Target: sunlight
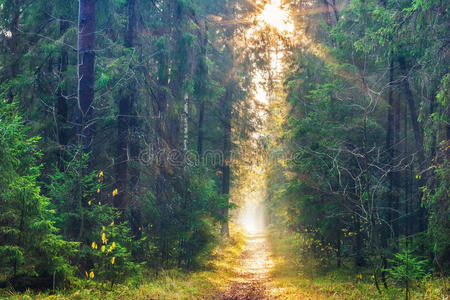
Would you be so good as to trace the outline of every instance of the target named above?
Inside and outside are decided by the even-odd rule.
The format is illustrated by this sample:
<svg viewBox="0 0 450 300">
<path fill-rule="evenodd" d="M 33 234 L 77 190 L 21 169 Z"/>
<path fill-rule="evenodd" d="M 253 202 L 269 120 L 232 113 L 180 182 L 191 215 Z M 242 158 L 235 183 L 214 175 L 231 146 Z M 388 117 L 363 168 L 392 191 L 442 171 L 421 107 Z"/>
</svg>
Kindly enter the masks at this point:
<svg viewBox="0 0 450 300">
<path fill-rule="evenodd" d="M 288 11 L 284 9 L 281 5 L 281 0 L 273 0 L 265 6 L 261 13 L 257 18 L 258 22 L 263 22 L 281 32 L 285 32 L 292 33 L 294 30 L 294 24 L 291 17 L 288 12 Z"/>
<path fill-rule="evenodd" d="M 259 70 L 255 75 L 254 77 L 255 89 L 255 98 L 258 102 L 262 104 L 267 105 L 269 104 L 269 96 L 266 91 L 264 85 L 264 81 L 263 76 Z"/>
<path fill-rule="evenodd" d="M 248 199 L 241 213 L 239 222 L 245 231 L 246 231 L 250 234 L 255 234 L 264 231 L 264 211 L 263 207 L 261 203 L 255 201 L 251 201 L 251 199 Z"/>
</svg>

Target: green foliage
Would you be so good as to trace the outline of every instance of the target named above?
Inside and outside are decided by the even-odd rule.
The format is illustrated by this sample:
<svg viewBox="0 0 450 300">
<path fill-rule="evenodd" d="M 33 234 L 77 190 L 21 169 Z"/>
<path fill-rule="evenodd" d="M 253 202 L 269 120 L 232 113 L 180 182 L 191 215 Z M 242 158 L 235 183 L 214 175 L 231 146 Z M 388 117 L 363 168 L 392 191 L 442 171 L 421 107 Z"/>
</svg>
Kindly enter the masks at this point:
<svg viewBox="0 0 450 300">
<path fill-rule="evenodd" d="M 188 138 L 189 150 L 193 149 L 201 132 L 204 136 L 203 151 L 220 149 L 223 144 L 224 119 L 216 111 L 228 110 L 246 97 L 251 72 L 230 74 L 231 66 L 237 71 L 240 67 L 226 41 L 232 37 L 228 29 L 210 22 L 209 15 L 235 16 L 230 8 L 236 4 L 217 1 L 178 0 L 155 3 L 144 1 L 118 0 L 96 0 L 95 62 L 94 77 L 95 95 L 88 116 L 80 116 L 78 99 L 80 82 L 78 41 L 79 1 L 26 1 L 0 2 L 0 63 L 2 71 L 0 78 L 1 113 L 0 184 L 1 217 L 0 245 L 1 249 L 0 278 L 18 275 L 43 277 L 75 273 L 82 279 L 88 273 L 88 280 L 114 284 L 142 271 L 141 265 L 157 269 L 164 267 L 180 267 L 191 269 L 204 263 L 219 240 L 219 224 L 226 221 L 222 211 L 234 207 L 229 204 L 230 195 L 221 194 L 218 166 L 173 167 L 166 161 L 146 163 L 139 158 L 145 147 L 155 151 L 180 150 L 182 123 L 180 117 L 184 108 L 183 95 L 189 95 Z M 232 88 L 225 105 L 222 100 L 228 86 Z M 23 127 L 16 111 L 31 125 Z M 200 105 L 203 105 L 203 123 L 200 128 Z M 93 139 L 88 143 L 82 142 L 86 133 Z M 18 103 L 14 108 L 8 108 L 11 102 Z M 80 128 L 81 118 L 84 123 L 88 128 Z M 103 233 L 109 241 L 103 244 Z M 245 78 L 246 82 L 240 84 L 240 78 Z M 27 138 L 39 135 L 43 138 Z M 118 205 L 122 200 L 125 207 Z M 114 241 L 114 249 L 109 250 Z"/>
<path fill-rule="evenodd" d="M 4 274 L 9 278 L 20 275 L 43 276 L 49 276 L 55 273 L 62 278 L 72 275 L 73 270 L 68 263 L 68 258 L 76 253 L 76 243 L 63 241 L 57 234 L 57 230 L 51 220 L 54 213 L 49 206 L 49 199 L 42 195 L 37 179 L 40 174 L 40 167 L 37 163 L 40 153 L 36 145 L 38 138 L 27 138 L 28 128 L 17 114 L 14 105 L 3 104 L 0 111 L 0 149 L 1 162 L 0 199 L 1 203 L 0 210 L 0 272 Z"/>
<path fill-rule="evenodd" d="M 55 217 L 55 223 L 62 231 L 63 235 L 66 239 L 86 241 L 86 238 L 92 230 L 98 229 L 103 224 L 114 217 L 110 207 L 102 205 L 102 196 L 101 191 L 103 176 L 99 176 L 100 173 L 93 171 L 86 175 L 87 166 L 89 158 L 89 154 L 79 154 L 81 151 L 75 151 L 76 154 L 66 153 L 69 158 L 65 165 L 65 169 L 61 171 L 58 167 L 54 167 L 54 173 L 49 176 L 50 181 L 47 187 L 49 196 L 53 199 L 53 205 L 58 214 Z"/>
<path fill-rule="evenodd" d="M 434 262 L 441 274 L 445 274 L 450 267 L 448 260 L 450 253 L 450 217 L 448 213 L 449 206 L 450 188 L 449 184 L 450 180 L 450 170 L 448 158 L 449 148 L 449 141 L 444 139 L 444 137 L 438 137 L 438 141 L 441 140 L 436 147 L 437 153 L 428 171 L 432 174 L 432 178 L 427 185 L 422 187 L 424 204 L 428 209 L 430 215 L 428 232 L 432 240 L 431 246 L 431 250 L 434 254 Z M 448 117 L 450 75 L 446 74 L 441 81 L 441 85 L 436 97 L 438 104 L 436 111 L 431 116 L 433 122 L 429 122 L 425 128 L 426 133 L 433 136 L 434 132 L 438 132 L 448 126 Z M 420 179 L 422 175 L 418 173 L 417 177 Z M 433 145 L 432 140 L 429 146 Z"/>
<path fill-rule="evenodd" d="M 150 222 L 143 224 L 143 240 L 139 242 L 144 246 L 143 257 L 154 257 L 155 255 L 161 259 L 160 263 L 167 266 L 178 265 L 190 269 L 199 265 L 215 246 L 218 238 L 217 223 L 221 218 L 220 209 L 227 205 L 226 196 L 220 195 L 217 191 L 216 184 L 207 168 L 203 166 L 193 166 L 184 168 L 182 177 L 176 177 L 171 183 L 170 189 L 166 186 L 171 196 L 163 205 L 158 206 L 154 197 L 150 193 L 143 204 L 142 217 Z M 161 231 L 157 237 L 152 234 L 159 227 Z M 155 261 L 150 259 L 148 263 L 153 266 Z"/>
<path fill-rule="evenodd" d="M 405 292 L 405 298 L 409 300 L 411 285 L 415 282 L 422 279 L 427 277 L 426 267 L 429 261 L 415 257 L 412 251 L 408 249 L 404 249 L 402 252 L 394 254 L 394 259 L 389 260 L 393 265 L 389 268 L 385 269 L 393 278 L 403 285 Z"/>
<path fill-rule="evenodd" d="M 93 171 L 85 175 L 89 158 L 89 154 L 84 154 L 80 160 L 75 157 L 66 163 L 66 168 L 63 173 L 56 167 L 55 173 L 50 176 L 51 181 L 48 186 L 49 194 L 54 200 L 55 209 L 58 213 L 55 222 L 63 231 L 65 239 L 82 241 L 78 259 L 80 262 L 79 273 L 87 274 L 88 280 L 92 271 L 94 278 L 110 282 L 111 286 L 139 273 L 139 265 L 131 255 L 131 251 L 135 246 L 136 242 L 132 239 L 128 223 L 120 224 L 115 224 L 115 220 L 121 220 L 120 213 L 109 204 L 116 195 L 114 190 L 110 192 L 103 192 L 104 171 Z"/>
<path fill-rule="evenodd" d="M 415 256 L 411 250 L 405 249 L 402 252 L 394 254 L 394 258 L 389 260 L 392 264 L 392 266 L 386 270 L 393 278 L 404 284 L 408 282 L 411 282 L 422 279 L 428 275 L 426 269 L 428 262 L 425 260 Z"/>
<path fill-rule="evenodd" d="M 329 265 L 336 253 L 337 266 L 344 258 L 353 257 L 357 266 L 364 264 L 371 266 L 386 288 L 385 269 L 390 265 L 388 260 L 405 243 L 416 245 L 419 253 L 441 274 L 447 274 L 449 257 L 448 174 L 448 67 L 448 57 L 445 53 L 449 22 L 444 12 L 448 10 L 448 3 L 436 1 L 370 1 L 352 0 L 345 9 L 334 12 L 332 5 L 322 14 L 299 17 L 296 21 L 299 28 L 305 27 L 313 44 L 304 43 L 301 36 L 295 36 L 297 43 L 285 59 L 285 79 L 284 84 L 289 110 L 281 127 L 280 139 L 275 141 L 288 153 L 289 159 L 281 160 L 279 165 L 271 165 L 271 175 L 279 178 L 269 180 L 269 213 L 275 222 L 305 236 L 310 242 L 301 247 L 319 259 L 325 258 Z M 319 243 L 334 250 L 323 254 Z M 301 4 L 292 4 L 297 9 L 304 9 Z"/>
<path fill-rule="evenodd" d="M 93 273 L 95 277 L 93 277 L 105 281 L 110 282 L 112 288 L 115 283 L 120 283 L 131 277 L 134 277 L 141 274 L 141 266 L 135 262 L 130 250 L 135 242 L 132 239 L 127 224 L 120 224 L 116 225 L 113 221 L 109 225 L 103 226 L 97 237 L 92 241 L 90 250 L 92 254 L 93 264 L 91 268 L 85 271 L 86 279 L 90 279 L 89 274 Z"/>
<path fill-rule="evenodd" d="M 66 276 L 76 269 L 80 278 L 114 284 L 142 271 L 141 266 L 193 268 L 202 265 L 219 240 L 219 225 L 227 221 L 224 212 L 235 207 L 230 204 L 229 183 L 243 181 L 238 170 L 241 166 L 232 165 L 231 181 L 219 169 L 229 167 L 231 148 L 243 150 L 280 151 L 288 154 L 271 165 L 268 192 L 268 211 L 274 222 L 298 234 L 297 254 L 313 256 L 322 265 L 330 265 L 333 256 L 339 265 L 342 259 L 355 258 L 358 266 L 364 258 L 377 274 L 383 269 L 389 270 L 388 259 L 406 242 L 411 244 L 443 274 L 449 271 L 449 206 L 448 127 L 449 85 L 448 62 L 449 1 L 426 0 L 350 0 L 342 10 L 342 1 L 328 1 L 329 21 L 322 1 L 312 2 L 308 9 L 317 4 L 321 13 L 303 14 L 303 1 L 288 1 L 296 27 L 293 43 L 283 47 L 270 29 L 259 33 L 247 46 L 237 40 L 249 24 L 234 21 L 259 10 L 248 3 L 237 1 L 172 0 L 168 1 L 101 0 L 96 2 L 94 99 L 85 124 L 88 128 L 80 128 L 78 58 L 78 1 L 0 1 L 0 99 L 0 169 L 0 277 L 12 277 L 19 274 L 45 277 L 51 275 Z M 246 143 L 260 125 L 254 103 L 246 100 L 252 92 L 255 69 L 267 70 L 274 41 L 283 52 L 285 89 L 273 92 L 273 101 L 287 108 L 286 115 L 269 104 L 266 118 L 280 118 L 276 142 L 265 136 L 256 146 Z M 175 166 L 164 158 L 146 162 L 142 157 L 147 148 L 153 153 L 181 151 L 184 120 L 188 123 L 187 149 L 224 150 L 223 165 Z M 93 134 L 89 145 L 80 143 L 83 133 Z M 186 93 L 189 99 L 187 116 L 184 112 Z M 400 256 L 392 268 L 400 266 Z"/>
</svg>

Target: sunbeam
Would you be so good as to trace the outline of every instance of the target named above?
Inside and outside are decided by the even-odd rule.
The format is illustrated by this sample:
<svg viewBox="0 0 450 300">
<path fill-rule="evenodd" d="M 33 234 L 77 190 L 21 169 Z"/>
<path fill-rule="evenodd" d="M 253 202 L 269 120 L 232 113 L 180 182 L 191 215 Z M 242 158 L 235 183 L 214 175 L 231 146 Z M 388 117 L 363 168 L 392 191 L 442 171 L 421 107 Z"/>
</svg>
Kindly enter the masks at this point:
<svg viewBox="0 0 450 300">
<path fill-rule="evenodd" d="M 285 32 L 292 33 L 294 30 L 294 24 L 291 17 L 286 9 L 283 8 L 281 4 L 281 0 L 273 0 L 266 5 L 257 18 L 258 22 L 262 22 L 276 29 L 281 32 Z"/>
</svg>

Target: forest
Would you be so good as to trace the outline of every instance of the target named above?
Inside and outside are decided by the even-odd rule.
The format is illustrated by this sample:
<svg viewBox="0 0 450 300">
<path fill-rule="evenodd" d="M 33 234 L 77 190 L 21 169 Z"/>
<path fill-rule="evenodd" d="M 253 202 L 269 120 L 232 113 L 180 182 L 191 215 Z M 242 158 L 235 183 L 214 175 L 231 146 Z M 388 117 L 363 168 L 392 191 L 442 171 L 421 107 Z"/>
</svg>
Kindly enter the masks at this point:
<svg viewBox="0 0 450 300">
<path fill-rule="evenodd" d="M 440 299 L 450 299 L 450 17 L 450 1 L 437 0 L 0 0 L 0 299 Z"/>
</svg>

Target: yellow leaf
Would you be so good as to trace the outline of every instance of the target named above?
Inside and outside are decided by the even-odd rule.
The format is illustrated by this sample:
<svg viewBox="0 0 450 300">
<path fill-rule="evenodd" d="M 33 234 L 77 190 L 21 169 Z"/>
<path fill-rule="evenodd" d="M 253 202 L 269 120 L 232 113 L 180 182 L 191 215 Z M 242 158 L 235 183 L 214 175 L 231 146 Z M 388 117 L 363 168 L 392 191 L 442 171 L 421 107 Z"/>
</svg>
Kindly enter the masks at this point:
<svg viewBox="0 0 450 300">
<path fill-rule="evenodd" d="M 112 257 L 111 260 L 111 264 L 114 264 L 115 262 L 115 257 Z"/>
<path fill-rule="evenodd" d="M 89 275 L 90 278 L 93 279 L 95 277 L 94 272 L 91 271 Z"/>
<path fill-rule="evenodd" d="M 112 221 L 110 225 L 110 226 L 114 226 L 114 221 Z"/>
<path fill-rule="evenodd" d="M 89 273 L 88 275 L 87 271 L 85 271 L 86 278 L 89 278 Z"/>
</svg>

